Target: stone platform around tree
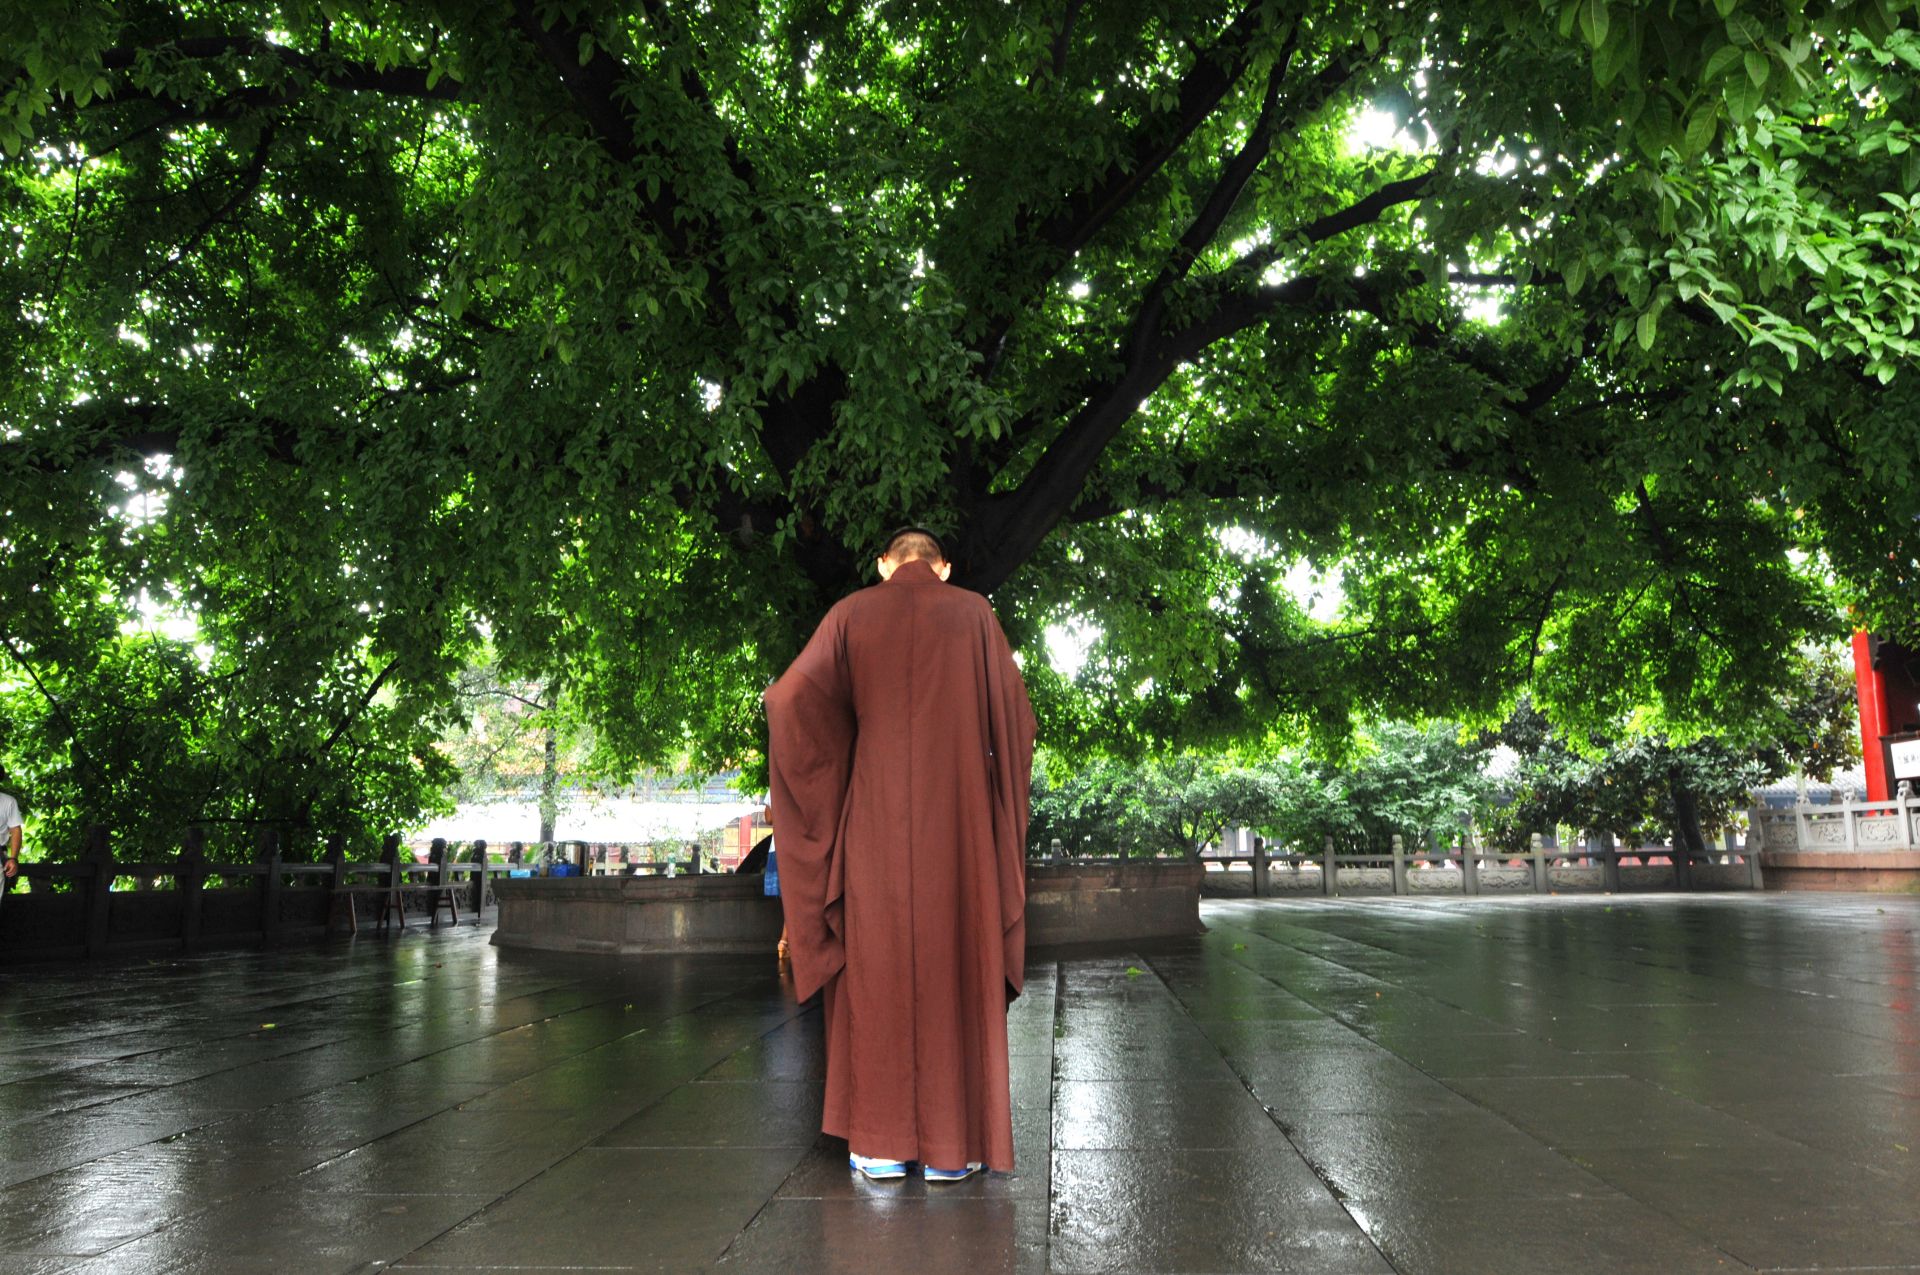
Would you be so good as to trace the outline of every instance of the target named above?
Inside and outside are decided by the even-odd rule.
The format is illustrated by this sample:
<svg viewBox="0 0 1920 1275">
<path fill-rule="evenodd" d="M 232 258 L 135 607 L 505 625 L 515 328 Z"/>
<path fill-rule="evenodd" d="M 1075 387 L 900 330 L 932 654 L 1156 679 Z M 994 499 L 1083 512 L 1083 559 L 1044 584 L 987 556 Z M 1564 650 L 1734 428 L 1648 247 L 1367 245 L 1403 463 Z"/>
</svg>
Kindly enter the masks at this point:
<svg viewBox="0 0 1920 1275">
<path fill-rule="evenodd" d="M 493 943 L 515 949 L 626 956 L 689 953 L 748 954 L 772 949 L 783 929 L 781 900 L 765 895 L 761 875 L 696 874 L 675 877 L 643 876 L 549 877 L 499 880 L 493 888 L 500 908 Z M 1197 861 L 1111 860 L 1073 863 L 1029 863 L 1026 921 L 1029 947 L 1193 936 L 1201 929 L 1197 910 L 1204 869 Z"/>
<path fill-rule="evenodd" d="M 275 951 L 0 969 L 0 1270 L 15 1275 L 386 1270 L 833 1271 L 1416 1272 L 1920 1270 L 1920 900 L 1903 897 L 1724 895 L 1683 897 L 1229 901 L 1205 904 L 1206 935 L 1148 945 L 1039 955 L 1010 1014 L 1018 1171 L 944 1187 L 868 1184 L 847 1174 L 844 1145 L 815 1133 L 821 1082 L 819 1024 L 762 956 L 589 957 L 500 950 L 478 926 Z"/>
</svg>

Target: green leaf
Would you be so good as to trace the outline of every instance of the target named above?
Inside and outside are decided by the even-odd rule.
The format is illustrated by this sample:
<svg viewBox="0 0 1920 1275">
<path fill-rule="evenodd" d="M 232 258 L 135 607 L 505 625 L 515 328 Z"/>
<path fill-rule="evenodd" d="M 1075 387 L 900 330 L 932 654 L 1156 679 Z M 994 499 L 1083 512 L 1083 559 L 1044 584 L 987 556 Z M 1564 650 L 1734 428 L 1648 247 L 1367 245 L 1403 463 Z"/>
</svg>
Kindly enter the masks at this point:
<svg viewBox="0 0 1920 1275">
<path fill-rule="evenodd" d="M 1644 351 L 1650 351 L 1655 343 L 1658 318 L 1657 311 L 1650 309 L 1640 315 L 1635 325 L 1635 331 L 1639 346 Z"/>
<path fill-rule="evenodd" d="M 1758 50 L 1750 49 L 1744 53 L 1744 65 L 1748 77 L 1756 88 L 1764 88 L 1772 71 L 1772 60 L 1764 53 Z"/>
<path fill-rule="evenodd" d="M 1564 273 L 1566 287 L 1569 297 L 1577 297 L 1585 283 L 1588 271 L 1587 260 L 1582 256 L 1577 256 L 1568 263 Z"/>
<path fill-rule="evenodd" d="M 1590 47 L 1597 49 L 1606 41 L 1610 25 L 1607 0 L 1579 0 L 1580 9 L 1579 20 L 1584 35 Z"/>
<path fill-rule="evenodd" d="M 1687 157 L 1694 158 L 1704 153 L 1713 140 L 1717 128 L 1720 106 L 1718 102 L 1707 100 L 1698 106 L 1688 121 L 1685 135 L 1684 150 Z"/>
<path fill-rule="evenodd" d="M 1722 76 L 1742 60 L 1742 51 L 1735 45 L 1730 43 L 1720 45 L 1707 59 L 1702 75 L 1703 80 L 1712 81 Z"/>
<path fill-rule="evenodd" d="M 1743 124 L 1753 116 L 1762 101 L 1762 90 L 1753 83 L 1750 77 L 1739 76 L 1728 79 L 1724 93 L 1729 113 L 1734 122 Z"/>
</svg>

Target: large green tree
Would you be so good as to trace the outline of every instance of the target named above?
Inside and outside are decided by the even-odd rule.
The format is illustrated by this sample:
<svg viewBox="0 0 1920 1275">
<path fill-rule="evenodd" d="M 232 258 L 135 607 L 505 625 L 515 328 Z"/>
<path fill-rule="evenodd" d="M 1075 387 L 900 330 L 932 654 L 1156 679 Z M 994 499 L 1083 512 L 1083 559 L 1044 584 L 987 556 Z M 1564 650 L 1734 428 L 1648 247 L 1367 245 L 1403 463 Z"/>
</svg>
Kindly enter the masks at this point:
<svg viewBox="0 0 1920 1275">
<path fill-rule="evenodd" d="M 1834 624 L 1836 600 L 1886 632 L 1915 632 L 1914 347 L 1915 41 L 1909 4 L 1560 0 L 1419 6 L 1266 0 L 826 3 L 302 0 L 9 4 L 0 31 L 0 285 L 11 336 L 0 348 L 0 579 L 19 668 L 55 660 L 78 565 L 112 560 L 102 592 L 128 610 L 144 592 L 201 615 L 216 666 L 354 669 L 370 705 L 445 687 L 484 622 L 509 673 L 561 676 L 615 750 L 735 755 L 755 737 L 757 694 L 828 602 L 858 582 L 884 528 L 911 517 L 952 535 L 960 583 L 993 593 L 1021 647 L 1051 736 L 1064 748 L 1244 734 L 1290 716 L 1338 730 L 1353 710 L 1490 715 L 1523 682 L 1563 719 L 1610 721 L 1639 706 L 1681 731 L 1748 710 L 1785 678 L 1794 637 Z M 1284 579 L 1304 559 L 1338 579 L 1346 609 L 1331 625 L 1310 620 Z M 1047 626 L 1090 617 L 1099 636 L 1071 679 L 1038 660 Z M 295 719 L 298 697 L 262 683 L 258 720 Z M 127 482 L 162 511 L 137 529 L 116 511 Z M 1391 145 L 1355 140 L 1368 111 L 1402 130 Z"/>
</svg>

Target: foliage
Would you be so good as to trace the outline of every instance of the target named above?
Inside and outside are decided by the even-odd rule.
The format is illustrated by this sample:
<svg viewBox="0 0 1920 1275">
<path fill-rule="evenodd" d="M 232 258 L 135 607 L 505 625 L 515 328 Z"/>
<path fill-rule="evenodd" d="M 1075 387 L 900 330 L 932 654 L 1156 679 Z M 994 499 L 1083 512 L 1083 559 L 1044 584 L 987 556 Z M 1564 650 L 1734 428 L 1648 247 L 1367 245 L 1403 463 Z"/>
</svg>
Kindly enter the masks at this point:
<svg viewBox="0 0 1920 1275">
<path fill-rule="evenodd" d="M 642 5 L 583 0 L 16 3 L 0 31 L 0 292 L 14 335 L 0 353 L 0 546 L 15 649 L 5 677 L 60 670 L 63 695 L 112 694 L 92 672 L 146 597 L 197 614 L 220 702 L 208 746 L 225 758 L 333 758 L 327 734 L 383 705 L 395 746 L 353 753 L 431 779 L 399 742 L 441 715 L 484 621 L 510 677 L 563 676 L 608 758 L 753 762 L 759 692 L 871 557 L 879 532 L 911 516 L 952 534 L 960 582 L 995 594 L 1057 747 L 1132 756 L 1405 715 L 1497 721 L 1523 683 L 1563 728 L 1594 731 L 1632 717 L 1678 740 L 1767 710 L 1802 638 L 1834 630 L 1840 602 L 1890 637 L 1920 633 L 1910 359 L 1918 310 L 1913 6 L 1752 0 L 1397 5 L 1274 1 Z M 1077 620 L 1097 633 L 1075 676 L 1043 668 L 1043 632 Z M 1301 560 L 1338 582 L 1341 615 L 1314 621 L 1285 583 Z M 1367 111 L 1391 114 L 1402 141 L 1356 144 Z"/>
<path fill-rule="evenodd" d="M 1522 850 L 1533 833 L 1561 826 L 1606 831 L 1624 843 L 1691 842 L 1700 848 L 1703 831 L 1727 827 L 1755 789 L 1797 771 L 1822 781 L 1859 758 L 1852 678 L 1843 661 L 1828 652 L 1801 659 L 1798 683 L 1763 721 L 1752 724 L 1744 735 L 1713 735 L 1681 743 L 1659 736 L 1631 735 L 1570 741 L 1554 731 L 1543 714 L 1524 700 L 1495 737 L 1519 754 L 1508 802 L 1489 814 L 1488 837 L 1496 844 Z"/>
<path fill-rule="evenodd" d="M 31 680 L 0 690 L 0 751 L 30 820 L 30 857 L 69 857 L 84 843 L 84 823 L 101 822 L 113 832 L 115 855 L 126 861 L 156 861 L 176 855 L 189 826 L 203 828 L 210 857 L 250 858 L 256 850 L 252 827 L 278 827 L 290 858 L 314 857 L 323 836 L 339 835 L 369 854 L 381 836 L 445 805 L 441 792 L 453 771 L 433 748 L 432 718 L 341 673 L 281 689 L 280 697 L 259 696 L 243 670 L 205 663 L 192 645 L 145 633 L 88 643 L 70 663 L 42 663 Z"/>
<path fill-rule="evenodd" d="M 1328 837 L 1344 852 L 1387 851 L 1393 837 L 1451 836 L 1491 797 L 1492 785 L 1483 775 L 1484 744 L 1463 739 L 1456 723 L 1382 724 L 1363 733 L 1357 747 L 1336 763 L 1289 751 L 1249 760 L 1223 755 L 1175 754 L 1133 763 L 1102 759 L 1060 778 L 1046 777 L 1035 786 L 1029 840 L 1034 853 L 1049 853 L 1055 838 L 1067 854 L 1196 855 L 1205 844 L 1218 843 L 1229 826 L 1248 826 L 1281 846 L 1315 853 Z"/>
</svg>

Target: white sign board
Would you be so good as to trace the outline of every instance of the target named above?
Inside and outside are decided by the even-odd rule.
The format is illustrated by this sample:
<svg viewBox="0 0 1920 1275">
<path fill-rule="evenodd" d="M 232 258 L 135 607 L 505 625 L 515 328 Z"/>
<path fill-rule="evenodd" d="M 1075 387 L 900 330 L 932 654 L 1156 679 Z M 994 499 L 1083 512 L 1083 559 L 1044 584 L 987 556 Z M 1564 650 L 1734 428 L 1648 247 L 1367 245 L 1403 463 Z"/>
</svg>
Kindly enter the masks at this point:
<svg viewBox="0 0 1920 1275">
<path fill-rule="evenodd" d="M 1920 739 L 1890 742 L 1891 779 L 1920 779 Z"/>
</svg>

